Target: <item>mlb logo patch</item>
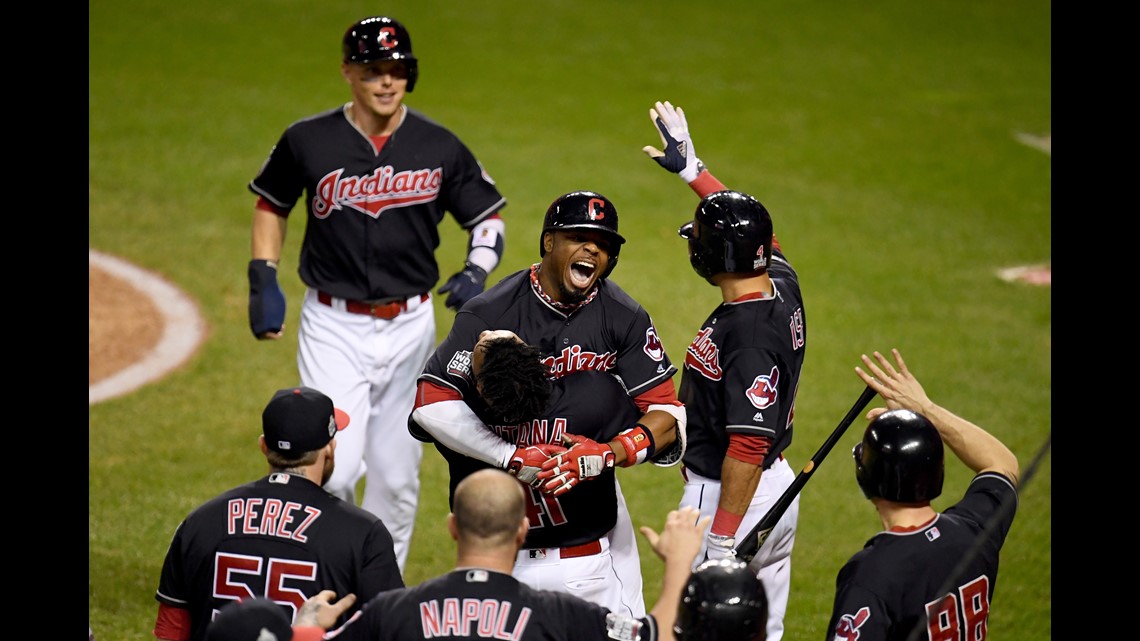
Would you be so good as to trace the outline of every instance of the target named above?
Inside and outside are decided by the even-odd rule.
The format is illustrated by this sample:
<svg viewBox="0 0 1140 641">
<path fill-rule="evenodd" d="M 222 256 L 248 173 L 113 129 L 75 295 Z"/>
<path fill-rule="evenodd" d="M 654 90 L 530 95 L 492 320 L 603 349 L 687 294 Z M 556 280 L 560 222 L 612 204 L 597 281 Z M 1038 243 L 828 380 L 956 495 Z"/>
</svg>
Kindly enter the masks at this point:
<svg viewBox="0 0 1140 641">
<path fill-rule="evenodd" d="M 926 537 L 929 541 L 934 541 L 940 537 L 940 533 L 937 527 L 932 527 L 924 533 Z"/>
</svg>

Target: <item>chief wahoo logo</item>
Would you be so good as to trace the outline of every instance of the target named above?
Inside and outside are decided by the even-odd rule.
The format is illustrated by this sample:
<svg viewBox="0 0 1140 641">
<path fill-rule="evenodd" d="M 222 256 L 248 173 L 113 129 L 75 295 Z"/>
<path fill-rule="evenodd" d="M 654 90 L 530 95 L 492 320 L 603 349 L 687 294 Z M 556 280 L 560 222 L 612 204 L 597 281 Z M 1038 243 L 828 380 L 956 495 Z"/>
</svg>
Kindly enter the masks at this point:
<svg viewBox="0 0 1140 641">
<path fill-rule="evenodd" d="M 751 386 L 747 391 L 746 395 L 750 402 L 758 409 L 762 410 L 771 406 L 776 402 L 778 393 L 776 385 L 778 381 L 779 373 L 777 366 L 773 366 L 770 373 L 756 377 Z"/>
</svg>

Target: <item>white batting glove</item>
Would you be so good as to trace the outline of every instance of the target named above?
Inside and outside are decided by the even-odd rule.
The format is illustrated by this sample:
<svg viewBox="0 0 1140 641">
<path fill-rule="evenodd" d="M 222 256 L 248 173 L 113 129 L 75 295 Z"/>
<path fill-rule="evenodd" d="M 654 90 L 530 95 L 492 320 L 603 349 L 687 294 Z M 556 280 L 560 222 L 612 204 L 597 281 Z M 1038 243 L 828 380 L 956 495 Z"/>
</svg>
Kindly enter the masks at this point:
<svg viewBox="0 0 1140 641">
<path fill-rule="evenodd" d="M 655 103 L 655 108 L 650 110 L 650 116 L 661 138 L 663 149 L 659 150 L 651 146 L 643 146 L 643 151 L 665 169 L 678 175 L 688 183 L 693 182 L 704 168 L 703 162 L 697 158 L 684 113 L 680 107 L 675 108 L 668 101 Z"/>
<path fill-rule="evenodd" d="M 719 535 L 710 532 L 706 537 L 706 560 L 717 560 L 725 558 L 735 558 L 735 538 L 731 536 Z"/>
</svg>

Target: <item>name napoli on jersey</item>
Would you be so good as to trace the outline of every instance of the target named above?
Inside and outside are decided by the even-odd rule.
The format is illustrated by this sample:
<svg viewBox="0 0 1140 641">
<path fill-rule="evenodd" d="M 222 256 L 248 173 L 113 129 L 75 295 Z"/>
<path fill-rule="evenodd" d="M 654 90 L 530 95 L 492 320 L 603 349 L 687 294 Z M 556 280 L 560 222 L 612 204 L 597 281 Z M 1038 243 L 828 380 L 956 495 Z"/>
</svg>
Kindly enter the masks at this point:
<svg viewBox="0 0 1140 641">
<path fill-rule="evenodd" d="M 517 641 L 522 638 L 532 613 L 530 607 L 523 607 L 519 612 L 517 620 L 511 629 L 510 622 L 511 602 L 496 599 L 458 598 L 447 598 L 419 602 L 419 609 L 423 639 L 444 637 L 487 638 L 508 641 Z"/>
<path fill-rule="evenodd" d="M 333 211 L 348 207 L 376 218 L 387 209 L 434 201 L 438 196 L 442 182 L 442 168 L 410 170 L 396 172 L 392 166 L 386 164 L 367 175 L 342 177 L 343 168 L 330 172 L 318 181 L 312 201 L 312 212 L 318 218 L 327 218 Z"/>
</svg>

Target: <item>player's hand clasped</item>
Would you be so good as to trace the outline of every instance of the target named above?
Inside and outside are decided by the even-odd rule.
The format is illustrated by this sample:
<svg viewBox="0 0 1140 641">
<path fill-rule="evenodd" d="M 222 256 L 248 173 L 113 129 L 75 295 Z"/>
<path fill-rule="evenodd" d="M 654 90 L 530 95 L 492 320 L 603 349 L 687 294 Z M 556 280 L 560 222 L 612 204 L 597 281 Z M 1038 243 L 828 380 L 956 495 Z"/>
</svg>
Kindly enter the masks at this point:
<svg viewBox="0 0 1140 641">
<path fill-rule="evenodd" d="M 542 482 L 538 477 L 544 466 L 551 456 L 567 452 L 566 448 L 556 444 L 543 443 L 524 447 L 518 447 L 515 452 L 506 469 L 511 474 L 515 476 L 521 481 L 535 488 L 539 488 Z"/>
<path fill-rule="evenodd" d="M 552 457 L 542 464 L 542 470 L 537 476 L 543 493 L 558 496 L 569 491 L 581 481 L 590 480 L 614 468 L 615 458 L 614 452 L 608 445 L 599 443 L 581 435 L 571 434 L 562 434 L 563 442 L 572 447 L 564 452 Z"/>
<path fill-rule="evenodd" d="M 643 151 L 665 169 L 677 174 L 689 184 L 696 179 L 703 167 L 703 163 L 697 158 L 684 113 L 681 108 L 675 108 L 668 101 L 655 103 L 655 108 L 650 110 L 650 116 L 660 135 L 663 149 L 659 150 L 651 146 L 643 146 Z"/>
<path fill-rule="evenodd" d="M 436 291 L 440 294 L 450 293 L 445 302 L 446 307 L 455 310 L 460 309 L 467 301 L 483 292 L 488 273 L 477 265 L 467 262 L 463 270 L 451 276 L 447 282 Z"/>
</svg>

